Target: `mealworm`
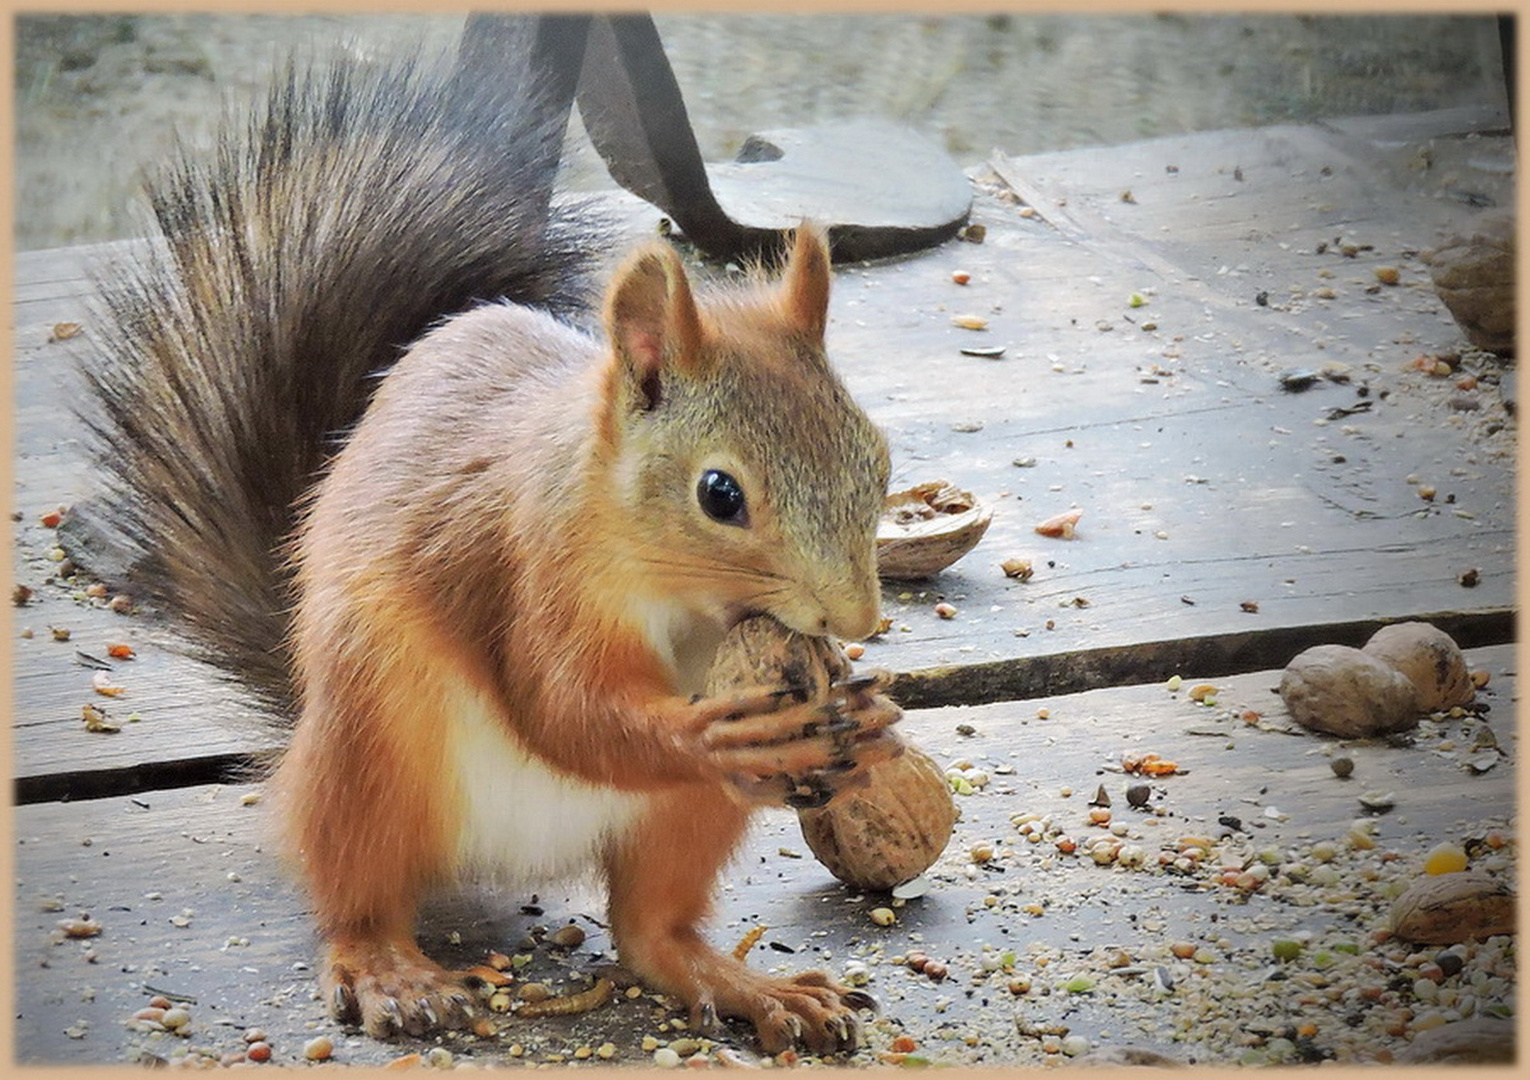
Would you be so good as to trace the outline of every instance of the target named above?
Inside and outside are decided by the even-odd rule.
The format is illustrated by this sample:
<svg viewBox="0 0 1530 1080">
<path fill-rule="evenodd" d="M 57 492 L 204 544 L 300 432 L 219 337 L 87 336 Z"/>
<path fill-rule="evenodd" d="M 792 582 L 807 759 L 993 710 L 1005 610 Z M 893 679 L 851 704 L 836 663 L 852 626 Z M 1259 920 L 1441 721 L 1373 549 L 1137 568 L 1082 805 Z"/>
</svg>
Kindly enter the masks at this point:
<svg viewBox="0 0 1530 1080">
<path fill-rule="evenodd" d="M 733 950 L 733 955 L 735 959 L 741 962 L 745 960 L 749 953 L 766 931 L 767 927 L 761 924 L 753 927 L 745 933 Z"/>
<path fill-rule="evenodd" d="M 517 1017 L 530 1018 L 571 1015 L 592 1011 L 610 999 L 615 986 L 611 980 L 602 978 L 590 990 L 567 996 L 550 998 L 540 1002 L 523 1004 L 516 1012 Z"/>
</svg>

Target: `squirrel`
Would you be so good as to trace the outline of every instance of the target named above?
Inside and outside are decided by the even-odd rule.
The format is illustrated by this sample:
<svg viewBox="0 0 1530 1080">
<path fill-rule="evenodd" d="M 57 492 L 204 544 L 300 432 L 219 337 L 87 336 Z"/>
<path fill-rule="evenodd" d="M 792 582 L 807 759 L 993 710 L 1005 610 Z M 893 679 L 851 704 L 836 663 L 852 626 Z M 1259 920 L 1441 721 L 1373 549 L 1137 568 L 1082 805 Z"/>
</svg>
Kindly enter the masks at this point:
<svg viewBox="0 0 1530 1080">
<path fill-rule="evenodd" d="M 710 895 L 758 804 L 782 799 L 769 777 L 812 775 L 846 786 L 901 750 L 884 678 L 843 681 L 820 701 L 768 686 L 710 699 L 698 693 L 721 637 L 739 619 L 764 612 L 806 636 L 865 637 L 879 619 L 874 530 L 889 477 L 888 444 L 830 367 L 824 343 L 832 270 L 824 231 L 798 227 L 779 276 L 698 289 L 667 240 L 634 251 L 611 276 L 597 310 L 585 284 L 604 235 L 588 209 L 551 203 L 544 182 L 561 145 L 562 121 L 539 114 L 530 75 L 471 82 L 411 62 L 380 66 L 343 59 L 321 74 L 288 68 L 251 124 L 223 135 L 210 165 L 186 153 L 149 191 L 159 231 L 147 263 L 102 274 L 104 352 L 85 370 L 105 486 L 100 517 L 197 650 L 293 727 L 269 781 L 284 846 L 307 892 L 322 943 L 319 990 L 336 1017 L 381 1038 L 467 1025 L 475 1015 L 470 981 L 425 956 L 414 937 L 416 911 L 427 892 L 475 871 L 524 884 L 597 866 L 609 887 L 609 925 L 621 964 L 645 983 L 678 999 L 704 1029 L 728 1015 L 752 1023 L 764 1051 L 853 1049 L 868 996 L 812 971 L 783 979 L 756 972 L 703 940 Z"/>
</svg>

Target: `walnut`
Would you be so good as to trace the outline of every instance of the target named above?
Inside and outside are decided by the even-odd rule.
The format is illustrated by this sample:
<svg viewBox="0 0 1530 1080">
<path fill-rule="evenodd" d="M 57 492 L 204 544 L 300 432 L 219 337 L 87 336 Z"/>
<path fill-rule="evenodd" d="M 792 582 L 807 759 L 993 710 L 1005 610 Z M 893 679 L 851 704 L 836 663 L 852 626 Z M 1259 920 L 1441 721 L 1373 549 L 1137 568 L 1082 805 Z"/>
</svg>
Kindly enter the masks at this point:
<svg viewBox="0 0 1530 1080">
<path fill-rule="evenodd" d="M 1461 650 L 1448 634 L 1427 623 L 1409 622 L 1384 627 L 1370 638 L 1362 650 L 1406 675 L 1417 690 L 1419 708 L 1424 712 L 1431 713 L 1470 703 L 1475 698 L 1475 687 Z"/>
<path fill-rule="evenodd" d="M 953 832 L 957 812 L 944 773 L 936 763 L 916 747 L 908 746 L 900 757 L 870 767 L 868 786 L 841 794 L 823 808 L 798 811 L 802 834 L 817 858 L 838 879 L 858 889 L 887 890 L 919 876 L 940 857 Z"/>
<path fill-rule="evenodd" d="M 1482 215 L 1469 228 L 1445 240 L 1438 248 L 1425 254 L 1435 289 L 1473 346 L 1504 355 L 1513 355 L 1515 344 L 1515 225 L 1512 213 L 1496 212 Z"/>
<path fill-rule="evenodd" d="M 1407 677 L 1379 659 L 1352 647 L 1337 645 L 1320 645 L 1305 650 L 1289 663 L 1282 676 L 1278 691 L 1294 719 L 1305 727 L 1341 737 L 1364 737 L 1406 730 L 1416 725 L 1419 715 L 1417 692 Z"/>
</svg>

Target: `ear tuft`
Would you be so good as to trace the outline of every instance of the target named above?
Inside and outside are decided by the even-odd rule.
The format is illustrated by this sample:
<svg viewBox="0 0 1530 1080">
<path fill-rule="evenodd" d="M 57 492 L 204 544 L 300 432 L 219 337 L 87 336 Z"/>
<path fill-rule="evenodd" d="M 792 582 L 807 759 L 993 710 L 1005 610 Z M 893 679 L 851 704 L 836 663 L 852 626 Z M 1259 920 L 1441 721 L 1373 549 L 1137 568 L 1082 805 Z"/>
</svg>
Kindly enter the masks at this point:
<svg viewBox="0 0 1530 1080">
<path fill-rule="evenodd" d="M 795 328 L 816 341 L 821 341 L 826 330 L 831 276 L 829 244 L 825 230 L 817 224 L 804 222 L 796 231 L 783 278 L 782 302 L 787 320 Z"/>
<path fill-rule="evenodd" d="M 680 259 L 667 244 L 658 243 L 639 251 L 620 268 L 608 289 L 605 315 L 606 329 L 617 363 L 626 369 L 630 384 L 640 399 L 642 409 L 656 407 L 665 370 L 685 372 L 698 361 L 702 332 L 692 292 Z"/>
</svg>

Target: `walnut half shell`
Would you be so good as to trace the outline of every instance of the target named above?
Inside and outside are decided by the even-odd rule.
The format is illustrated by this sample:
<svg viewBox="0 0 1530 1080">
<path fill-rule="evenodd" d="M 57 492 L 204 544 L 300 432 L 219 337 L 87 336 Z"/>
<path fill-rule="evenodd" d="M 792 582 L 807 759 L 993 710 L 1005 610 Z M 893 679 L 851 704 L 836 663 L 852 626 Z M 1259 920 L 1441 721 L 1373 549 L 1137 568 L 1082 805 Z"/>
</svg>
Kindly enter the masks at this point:
<svg viewBox="0 0 1530 1080">
<path fill-rule="evenodd" d="M 993 511 L 973 496 L 944 480 L 933 480 L 886 496 L 877 532 L 878 573 L 881 578 L 895 580 L 916 580 L 930 577 L 954 563 L 974 547 L 987 532 Z"/>
<path fill-rule="evenodd" d="M 1468 870 L 1460 872 L 1426 876 L 1417 880 L 1394 900 L 1390 915 L 1392 933 L 1411 942 L 1425 944 L 1452 944 L 1514 932 L 1516 925 L 1515 895 L 1511 887 L 1482 871 Z"/>
</svg>

